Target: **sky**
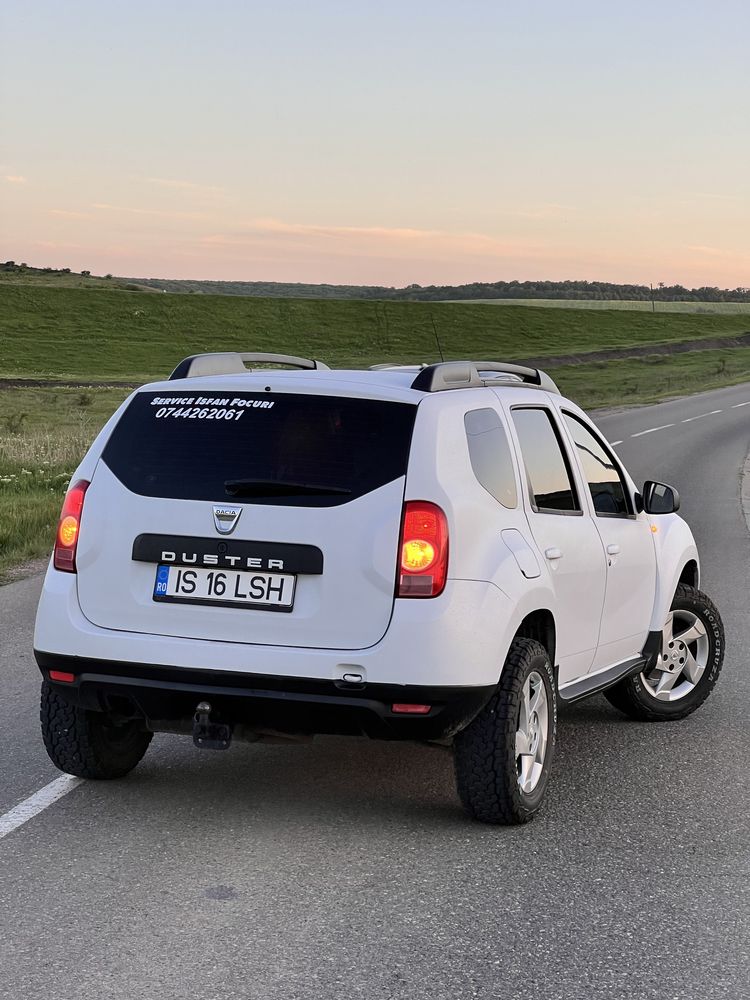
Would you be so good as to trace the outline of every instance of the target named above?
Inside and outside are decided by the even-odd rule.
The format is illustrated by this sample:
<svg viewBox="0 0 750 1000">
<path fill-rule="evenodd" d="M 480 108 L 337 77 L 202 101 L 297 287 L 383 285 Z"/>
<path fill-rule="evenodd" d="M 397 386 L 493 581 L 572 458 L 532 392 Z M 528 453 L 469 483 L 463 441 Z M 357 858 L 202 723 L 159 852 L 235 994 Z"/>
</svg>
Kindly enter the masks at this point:
<svg viewBox="0 0 750 1000">
<path fill-rule="evenodd" d="M 401 285 L 507 280 L 577 279 L 750 287 L 750 5 L 744 0 L 597 0 L 406 0 L 293 2 L 136 0 L 3 0 L 0 4 L 0 259 L 128 276 Z"/>
</svg>

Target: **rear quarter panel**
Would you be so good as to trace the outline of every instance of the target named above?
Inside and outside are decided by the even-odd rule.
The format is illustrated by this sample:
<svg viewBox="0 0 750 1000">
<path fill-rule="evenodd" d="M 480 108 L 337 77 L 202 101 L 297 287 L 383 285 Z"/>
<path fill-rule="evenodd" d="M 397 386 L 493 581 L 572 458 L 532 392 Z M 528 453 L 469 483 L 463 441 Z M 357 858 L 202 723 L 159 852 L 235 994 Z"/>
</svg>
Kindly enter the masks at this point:
<svg viewBox="0 0 750 1000">
<path fill-rule="evenodd" d="M 544 609 L 554 613 L 554 594 L 546 565 L 536 558 L 538 574 L 531 578 L 525 576 L 515 556 L 503 539 L 503 531 L 514 528 L 530 543 L 530 534 L 521 499 L 522 486 L 517 461 L 515 467 L 518 507 L 507 509 L 479 483 L 472 468 L 463 417 L 470 410 L 491 407 L 497 413 L 507 433 L 507 421 L 497 397 L 486 389 L 467 389 L 457 393 L 439 392 L 428 396 L 419 404 L 406 483 L 405 500 L 430 500 L 442 507 L 448 519 L 450 544 L 448 579 L 483 582 L 500 590 L 505 598 L 502 617 L 487 618 L 481 625 L 485 639 L 489 638 L 496 650 L 498 678 L 511 643 L 524 618 L 534 611 Z M 533 558 L 533 542 L 528 549 Z"/>
</svg>

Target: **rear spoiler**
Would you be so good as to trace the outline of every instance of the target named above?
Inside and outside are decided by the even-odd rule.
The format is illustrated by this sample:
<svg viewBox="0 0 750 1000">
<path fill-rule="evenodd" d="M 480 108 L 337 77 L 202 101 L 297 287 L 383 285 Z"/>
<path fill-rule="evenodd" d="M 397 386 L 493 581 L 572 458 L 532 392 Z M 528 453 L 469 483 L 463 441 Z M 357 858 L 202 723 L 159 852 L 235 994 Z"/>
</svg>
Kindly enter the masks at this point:
<svg viewBox="0 0 750 1000">
<path fill-rule="evenodd" d="M 258 364 L 263 367 L 270 365 L 281 365 L 310 370 L 330 370 L 329 366 L 318 360 L 280 354 L 252 352 L 222 352 L 220 353 L 208 353 L 191 356 L 182 360 L 170 375 L 170 380 L 182 379 L 201 376 L 243 374 L 249 371 L 247 364 Z"/>
<path fill-rule="evenodd" d="M 486 361 L 450 361 L 431 365 L 422 369 L 411 384 L 413 389 L 429 392 L 492 385 L 500 382 L 504 385 L 519 384 L 530 387 L 535 387 L 560 395 L 560 390 L 550 376 L 539 369 L 510 363 Z"/>
</svg>

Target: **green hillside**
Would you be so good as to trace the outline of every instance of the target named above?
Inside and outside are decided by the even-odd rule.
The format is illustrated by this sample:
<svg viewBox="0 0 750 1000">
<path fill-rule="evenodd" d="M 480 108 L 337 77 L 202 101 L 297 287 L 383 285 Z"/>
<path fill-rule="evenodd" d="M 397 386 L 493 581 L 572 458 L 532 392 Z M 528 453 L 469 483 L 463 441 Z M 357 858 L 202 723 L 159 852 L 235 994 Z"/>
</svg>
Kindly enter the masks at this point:
<svg viewBox="0 0 750 1000">
<path fill-rule="evenodd" d="M 695 311 L 724 311 L 707 307 L 727 305 L 750 305 L 750 288 L 742 287 L 731 289 L 708 286 L 694 288 L 658 283 L 656 288 L 643 284 L 626 284 L 593 280 L 551 280 L 476 282 L 459 285 L 421 285 L 412 283 L 402 287 L 387 286 L 245 280 L 185 279 L 146 277 L 92 276 L 90 271 L 74 272 L 69 268 L 36 267 L 7 260 L 0 264 L 0 282 L 43 284 L 73 287 L 99 287 L 187 294 L 289 298 L 443 302 L 449 301 L 501 303 L 507 301 L 526 304 L 569 303 L 573 307 L 599 303 L 603 308 L 623 302 L 625 308 L 640 307 L 651 309 L 652 299 L 658 308 L 675 302 Z"/>
<path fill-rule="evenodd" d="M 319 300 L 180 295 L 0 284 L 0 378 L 29 377 L 143 380 L 167 375 L 182 356 L 223 349 L 280 351 L 318 357 L 335 365 L 435 360 L 437 332 L 445 357 L 529 358 L 713 337 L 733 337 L 748 331 L 750 319 L 742 315 L 655 314 L 614 310 L 601 311 L 514 306 L 492 309 L 477 304 Z"/>
<path fill-rule="evenodd" d="M 608 310 L 616 309 L 629 311 L 694 313 L 703 315 L 720 314 L 718 315 L 745 314 L 750 319 L 750 301 L 704 301 L 656 300 L 653 307 L 650 300 L 606 299 L 586 299 L 536 298 L 532 299 L 512 298 L 478 299 L 471 300 L 473 304 L 554 308 Z"/>
<path fill-rule="evenodd" d="M 53 380 L 132 383 L 165 377 L 182 357 L 198 352 L 227 349 L 272 351 L 316 356 L 334 365 L 436 360 L 436 331 L 446 358 L 547 358 L 563 391 L 585 406 L 643 402 L 750 379 L 750 350 L 731 342 L 750 328 L 748 316 L 550 308 L 509 305 L 494 310 L 482 304 L 261 298 L 133 292 L 114 286 L 77 288 L 0 281 L 0 578 L 49 551 L 64 489 L 81 455 L 103 422 L 127 394 L 127 389 L 65 388 Z M 608 349 L 641 350 L 643 356 L 603 360 L 585 357 L 586 353 Z M 671 356 L 654 345 L 696 341 L 687 351 Z M 23 384 L 22 379 L 43 379 L 51 384 L 37 388 Z M 563 363 L 570 354 L 579 354 L 578 364 Z"/>
<path fill-rule="evenodd" d="M 133 279 L 110 276 L 96 276 L 88 272 L 74 272 L 69 269 L 37 268 L 12 264 L 9 262 L 5 264 L 0 263 L 0 289 L 12 285 L 27 285 L 56 288 L 81 288 L 90 289 L 144 291 L 157 294 L 160 289 L 142 284 Z"/>
</svg>

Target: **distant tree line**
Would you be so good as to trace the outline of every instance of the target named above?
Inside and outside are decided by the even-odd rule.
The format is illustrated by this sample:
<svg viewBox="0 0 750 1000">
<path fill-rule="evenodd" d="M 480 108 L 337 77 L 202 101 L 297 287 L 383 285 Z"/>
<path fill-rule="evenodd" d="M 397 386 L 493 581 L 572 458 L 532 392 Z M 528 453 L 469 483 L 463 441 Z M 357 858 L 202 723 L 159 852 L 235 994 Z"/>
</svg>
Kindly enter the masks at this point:
<svg viewBox="0 0 750 1000">
<path fill-rule="evenodd" d="M 288 297 L 433 301 L 439 300 L 508 299 L 650 300 L 659 301 L 750 302 L 750 287 L 727 289 L 706 286 L 690 289 L 680 285 L 659 284 L 652 289 L 649 285 L 627 284 L 592 281 L 518 281 L 478 282 L 461 285 L 437 285 L 423 286 L 412 284 L 402 288 L 378 286 L 226 281 L 201 281 L 137 278 L 137 283 L 173 292 L 274 297 Z"/>
<path fill-rule="evenodd" d="M 13 272 L 35 274 L 35 273 L 56 274 L 72 274 L 71 268 L 57 268 L 47 267 L 39 268 L 31 267 L 26 263 L 17 263 L 14 261 L 10 260 L 0 264 L 0 272 Z M 90 275 L 90 271 L 82 271 L 82 275 Z"/>
<path fill-rule="evenodd" d="M 726 289 L 710 286 L 689 289 L 679 284 L 669 285 L 659 282 L 655 286 L 594 281 L 513 281 L 481 282 L 459 285 L 429 285 L 410 284 L 402 288 L 383 286 L 234 281 L 188 280 L 149 278 L 124 278 L 120 281 L 137 282 L 123 287 L 136 290 L 140 285 L 177 293 L 235 295 L 288 298 L 363 299 L 418 301 L 497 299 L 537 299 L 622 300 L 708 302 L 750 302 L 750 286 Z M 8 261 L 0 264 L 0 271 L 14 271 L 28 273 L 71 274 L 71 268 L 33 268 L 26 264 Z M 80 275 L 88 277 L 92 272 L 85 270 Z M 113 279 L 108 273 L 104 278 Z"/>
</svg>

